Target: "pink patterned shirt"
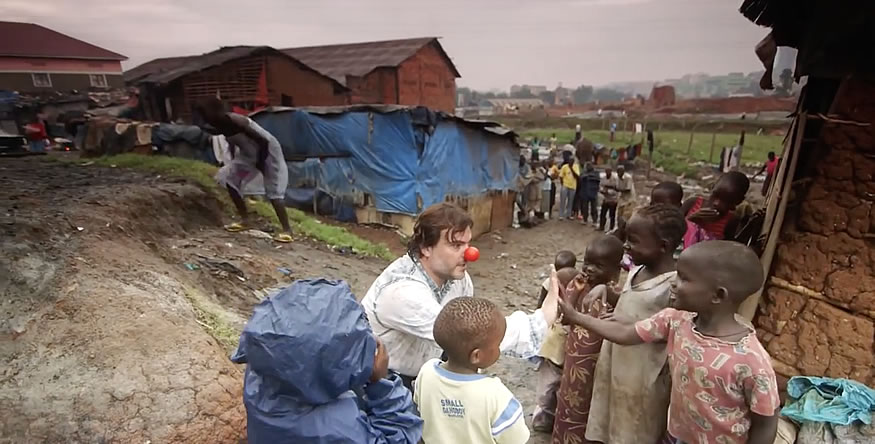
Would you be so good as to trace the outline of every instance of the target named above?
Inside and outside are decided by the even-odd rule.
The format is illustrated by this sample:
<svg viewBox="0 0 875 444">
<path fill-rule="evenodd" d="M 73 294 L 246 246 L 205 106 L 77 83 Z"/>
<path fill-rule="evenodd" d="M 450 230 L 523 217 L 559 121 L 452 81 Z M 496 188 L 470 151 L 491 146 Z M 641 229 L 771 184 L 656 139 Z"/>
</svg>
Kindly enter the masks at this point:
<svg viewBox="0 0 875 444">
<path fill-rule="evenodd" d="M 751 412 L 764 416 L 773 416 L 780 404 L 775 375 L 769 356 L 758 340 L 753 329 L 748 335 L 736 342 L 729 342 L 703 335 L 696 331 L 693 321 L 698 314 L 666 308 L 650 318 L 637 322 L 634 327 L 644 342 L 666 342 L 672 379 L 671 403 L 669 409 L 669 434 L 689 444 L 746 444 L 751 423 Z"/>
</svg>

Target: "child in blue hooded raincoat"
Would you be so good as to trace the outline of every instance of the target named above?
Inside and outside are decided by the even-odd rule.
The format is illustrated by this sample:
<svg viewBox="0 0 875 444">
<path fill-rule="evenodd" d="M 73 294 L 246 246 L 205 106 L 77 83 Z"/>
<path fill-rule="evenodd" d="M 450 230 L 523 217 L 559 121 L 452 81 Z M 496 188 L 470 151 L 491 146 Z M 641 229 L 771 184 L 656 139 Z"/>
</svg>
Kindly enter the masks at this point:
<svg viewBox="0 0 875 444">
<path fill-rule="evenodd" d="M 248 422 L 247 433 L 249 443 L 290 443 L 415 444 L 421 439 L 422 421 L 417 415 L 411 394 L 396 374 L 388 374 L 388 354 L 372 333 L 365 315 L 346 282 L 318 279 L 298 281 L 259 304 L 243 331 L 238 348 L 231 359 L 237 363 L 245 363 L 244 401 Z"/>
</svg>

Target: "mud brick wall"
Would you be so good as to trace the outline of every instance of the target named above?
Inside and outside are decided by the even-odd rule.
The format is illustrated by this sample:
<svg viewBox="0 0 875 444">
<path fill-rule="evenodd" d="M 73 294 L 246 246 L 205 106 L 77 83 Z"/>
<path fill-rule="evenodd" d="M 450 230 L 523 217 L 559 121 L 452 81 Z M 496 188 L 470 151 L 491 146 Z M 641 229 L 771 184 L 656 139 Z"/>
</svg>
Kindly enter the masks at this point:
<svg viewBox="0 0 875 444">
<path fill-rule="evenodd" d="M 762 339 L 773 359 L 776 370 L 782 377 L 805 375 L 850 378 L 875 387 L 875 349 L 872 342 L 875 337 L 875 202 L 875 87 L 872 82 L 856 81 L 847 85 L 834 106 L 839 118 L 871 123 L 868 127 L 827 122 L 821 131 L 818 149 L 801 153 L 800 162 L 808 156 L 813 165 L 811 181 L 794 192 L 801 193 L 801 204 L 787 214 L 771 275 L 801 288 L 793 291 L 773 285 L 767 287 L 756 323 Z"/>
<path fill-rule="evenodd" d="M 403 62 L 398 68 L 398 103 L 404 105 L 421 105 L 436 110 L 453 113 L 455 108 L 456 94 L 455 74 L 448 61 L 437 48 L 435 44 L 431 44 L 422 48 L 413 56 Z"/>
</svg>

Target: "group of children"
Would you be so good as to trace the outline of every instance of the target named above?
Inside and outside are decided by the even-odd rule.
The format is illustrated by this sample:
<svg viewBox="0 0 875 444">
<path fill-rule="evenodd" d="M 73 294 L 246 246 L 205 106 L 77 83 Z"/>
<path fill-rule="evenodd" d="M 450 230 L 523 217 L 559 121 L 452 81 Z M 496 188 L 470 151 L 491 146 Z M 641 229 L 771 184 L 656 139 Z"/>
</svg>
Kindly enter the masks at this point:
<svg viewBox="0 0 875 444">
<path fill-rule="evenodd" d="M 756 253 L 743 244 L 721 240 L 693 243 L 676 254 L 688 230 L 681 188 L 666 184 L 654 188 L 649 205 L 635 212 L 623 229 L 624 242 L 612 234 L 601 234 L 587 246 L 580 269 L 572 251 L 557 253 L 551 278 L 542 285 L 541 300 L 552 290 L 560 295 L 560 320 L 549 329 L 540 352 L 537 387 L 539 396 L 532 424 L 533 430 L 552 434 L 553 444 L 596 442 L 619 443 L 772 444 L 776 434 L 779 403 L 776 379 L 768 356 L 750 324 L 735 315 L 740 304 L 762 286 L 765 277 Z M 497 361 L 506 323 L 497 307 L 485 299 L 458 298 L 445 305 L 434 325 L 434 340 L 446 351 L 446 360 L 431 360 L 420 370 L 413 397 L 423 421 L 424 443 L 525 443 L 529 438 L 521 404 L 498 379 L 480 373 Z M 739 191 L 737 178 L 724 176 L 709 197 L 691 199 L 702 210 L 713 210 L 721 220 L 734 200 L 719 200 L 729 191 Z M 625 252 L 635 264 L 620 291 L 615 290 Z"/>
<path fill-rule="evenodd" d="M 757 255 L 743 244 L 718 239 L 730 237 L 727 227 L 733 220 L 732 210 L 743 199 L 749 184 L 741 173 L 723 175 L 709 196 L 683 201 L 683 191 L 677 183 L 662 183 L 653 189 L 650 205 L 641 209 L 615 235 L 602 235 L 587 247 L 581 272 L 560 273 L 560 279 L 570 281 L 560 302 L 561 322 L 551 327 L 540 353 L 542 359 L 538 369 L 538 404 L 533 415 L 533 430 L 552 434 L 552 443 L 585 442 L 620 443 L 772 443 L 776 433 L 779 402 L 775 376 L 768 356 L 749 324 L 734 317 L 739 305 L 763 285 L 764 275 Z M 621 291 L 614 290 L 624 249 L 633 266 Z M 567 270 L 572 261 L 567 250 L 557 254 L 555 267 Z M 689 232 L 705 231 L 712 237 L 685 244 Z"/>
</svg>

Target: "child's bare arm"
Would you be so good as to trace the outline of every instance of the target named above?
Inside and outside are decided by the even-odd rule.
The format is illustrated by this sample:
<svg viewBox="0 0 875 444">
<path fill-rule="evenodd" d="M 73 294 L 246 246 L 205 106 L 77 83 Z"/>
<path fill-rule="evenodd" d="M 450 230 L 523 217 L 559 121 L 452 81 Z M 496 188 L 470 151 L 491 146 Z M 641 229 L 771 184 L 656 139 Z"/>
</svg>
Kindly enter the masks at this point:
<svg viewBox="0 0 875 444">
<path fill-rule="evenodd" d="M 774 443 L 777 431 L 778 421 L 778 415 L 764 416 L 751 412 L 751 427 L 749 431 L 748 444 L 770 444 Z"/>
<path fill-rule="evenodd" d="M 538 301 L 537 308 L 541 308 L 548 293 L 547 289 L 543 288 L 543 285 L 540 290 L 540 293 Z"/>
<path fill-rule="evenodd" d="M 606 298 L 606 302 L 612 307 L 616 307 L 620 296 L 620 293 L 616 291 L 610 285 L 605 286 Z"/>
<path fill-rule="evenodd" d="M 563 323 L 577 325 L 593 332 L 614 343 L 622 345 L 635 345 L 645 343 L 638 334 L 633 323 L 620 322 L 612 317 L 606 319 L 602 319 L 583 314 L 577 311 L 567 302 L 560 299 L 558 302 Z"/>
</svg>

